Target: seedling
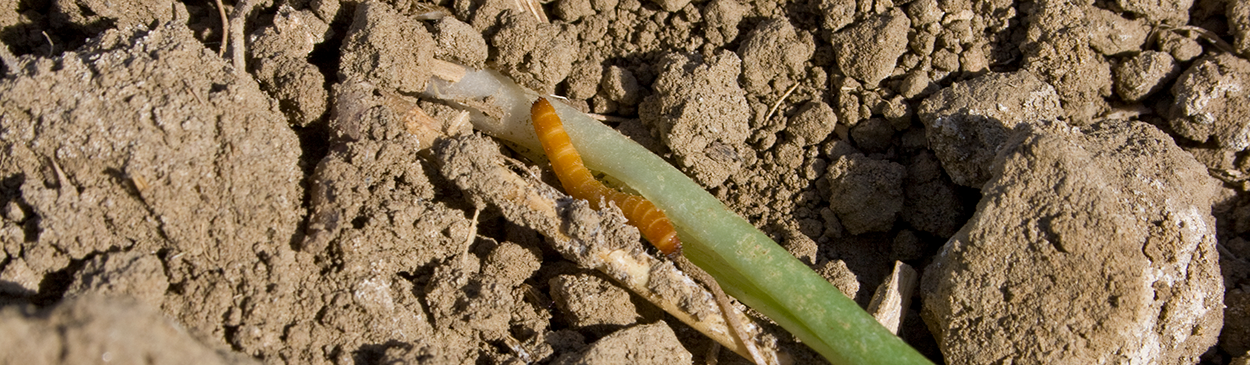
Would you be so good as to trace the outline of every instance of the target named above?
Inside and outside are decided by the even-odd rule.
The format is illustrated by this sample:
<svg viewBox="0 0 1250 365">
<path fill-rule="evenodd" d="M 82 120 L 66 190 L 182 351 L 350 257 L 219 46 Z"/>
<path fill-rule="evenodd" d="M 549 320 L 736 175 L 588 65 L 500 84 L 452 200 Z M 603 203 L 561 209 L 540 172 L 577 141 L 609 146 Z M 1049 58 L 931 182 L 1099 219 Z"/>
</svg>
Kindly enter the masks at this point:
<svg viewBox="0 0 1250 365">
<path fill-rule="evenodd" d="M 552 106 L 561 119 L 571 142 L 580 152 L 586 167 L 609 175 L 638 192 L 667 214 L 678 232 L 685 257 L 716 279 L 726 292 L 773 320 L 834 364 L 928 364 L 932 363 L 885 328 L 832 285 L 782 248 L 748 222 L 729 210 L 718 200 L 680 171 L 635 142 L 584 114 L 557 101 Z M 468 71 L 455 83 L 435 80 L 426 92 L 426 96 L 456 102 L 471 108 L 471 121 L 477 129 L 513 144 L 518 151 L 538 157 L 542 147 L 530 123 L 530 106 L 541 95 L 525 89 L 493 70 Z"/>
</svg>

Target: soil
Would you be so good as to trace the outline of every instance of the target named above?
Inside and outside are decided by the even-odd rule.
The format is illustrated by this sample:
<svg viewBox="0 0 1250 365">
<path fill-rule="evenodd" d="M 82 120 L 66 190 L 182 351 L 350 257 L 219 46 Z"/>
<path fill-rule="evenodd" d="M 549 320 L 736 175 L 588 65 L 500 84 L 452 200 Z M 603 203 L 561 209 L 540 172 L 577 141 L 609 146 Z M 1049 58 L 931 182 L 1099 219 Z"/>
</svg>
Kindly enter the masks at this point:
<svg viewBox="0 0 1250 365">
<path fill-rule="evenodd" d="M 924 278 L 904 316 L 899 336 L 938 363 L 1135 361 L 1218 364 L 1250 362 L 1250 44 L 1250 8 L 1244 1 L 1040 0 L 1017 2 L 974 0 L 552 0 L 530 9 L 513 0 L 270 0 L 224 4 L 162 0 L 13 0 L 0 2 L 0 323 L 0 349 L 0 363 L 76 363 L 136 359 L 228 363 L 710 363 L 746 363 L 619 282 L 620 276 L 596 270 L 567 246 L 567 236 L 592 237 L 646 256 L 642 243 L 615 212 L 598 213 L 563 199 L 545 165 L 467 131 L 452 103 L 418 97 L 438 71 L 435 60 L 493 68 L 534 90 L 563 96 L 669 161 L 863 306 L 899 260 L 917 269 Z M 412 135 L 416 107 L 445 125 L 449 139 L 420 139 Z M 220 13 L 243 20 L 225 42 Z M 1071 307 L 1030 311 L 1032 303 L 1060 303 Z M 775 342 L 795 347 L 794 339 L 773 328 Z M 674 270 L 671 264 L 650 254 L 655 270 Z M 461 162 L 469 150 L 491 162 Z M 798 351 L 796 363 L 820 361 Z"/>
</svg>

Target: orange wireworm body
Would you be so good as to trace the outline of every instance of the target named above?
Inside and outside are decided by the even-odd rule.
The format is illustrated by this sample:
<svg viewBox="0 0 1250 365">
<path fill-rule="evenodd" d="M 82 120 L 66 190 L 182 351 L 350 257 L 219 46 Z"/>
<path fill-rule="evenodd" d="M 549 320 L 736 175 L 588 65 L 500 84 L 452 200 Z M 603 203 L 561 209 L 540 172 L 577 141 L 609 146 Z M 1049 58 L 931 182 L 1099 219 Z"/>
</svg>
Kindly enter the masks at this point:
<svg viewBox="0 0 1250 365">
<path fill-rule="evenodd" d="M 671 222 L 654 204 L 642 197 L 618 191 L 604 185 L 593 177 L 573 145 L 559 117 L 548 100 L 539 97 L 531 106 L 531 115 L 536 134 L 558 178 L 565 189 L 574 198 L 588 200 L 595 209 L 601 209 L 609 201 L 614 202 L 623 212 L 630 224 L 638 227 L 644 237 L 663 253 L 674 259 L 678 264 L 708 286 L 725 316 L 726 323 L 732 330 L 737 340 L 742 343 L 752 360 L 757 364 L 767 363 L 755 345 L 748 332 L 738 318 L 731 314 L 733 310 L 728 298 L 715 279 L 680 255 L 681 243 Z"/>
<path fill-rule="evenodd" d="M 546 154 L 551 161 L 552 167 L 565 190 L 574 198 L 588 200 L 594 209 L 602 209 L 608 200 L 614 203 L 623 211 L 629 223 L 638 228 L 646 239 L 664 254 L 669 255 L 680 251 L 681 245 L 671 221 L 654 204 L 642 197 L 626 193 L 607 187 L 593 177 L 573 145 L 559 117 L 550 103 L 544 98 L 540 98 L 532 104 L 531 113 L 534 128 Z"/>
</svg>

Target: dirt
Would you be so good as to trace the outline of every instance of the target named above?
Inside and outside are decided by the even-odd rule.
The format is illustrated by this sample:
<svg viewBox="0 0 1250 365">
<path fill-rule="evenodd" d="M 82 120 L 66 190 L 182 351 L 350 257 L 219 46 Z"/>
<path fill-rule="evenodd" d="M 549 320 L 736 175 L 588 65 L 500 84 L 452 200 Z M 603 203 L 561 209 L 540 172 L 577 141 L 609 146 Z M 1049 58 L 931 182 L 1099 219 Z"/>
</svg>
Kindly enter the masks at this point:
<svg viewBox="0 0 1250 365">
<path fill-rule="evenodd" d="M 96 359 L 193 359 L 208 363 L 612 363 L 704 363 L 713 342 L 618 281 L 622 276 L 595 271 L 567 246 L 569 237 L 602 240 L 612 247 L 646 257 L 648 250 L 617 216 L 563 200 L 549 171 L 497 144 L 468 144 L 464 129 L 446 128 L 457 143 L 413 138 L 413 105 L 453 127 L 459 111 L 444 102 L 417 97 L 437 72 L 434 59 L 496 69 L 532 89 L 562 95 L 668 160 L 864 306 L 898 259 L 918 269 L 925 278 L 902 322 L 901 336 L 933 360 L 955 363 L 1107 360 L 1223 364 L 1249 361 L 1250 306 L 1250 107 L 1250 7 L 1241 1 L 1113 1 L 555 0 L 539 6 L 545 19 L 509 0 L 402 1 L 264 0 L 244 19 L 242 69 L 236 69 L 215 4 L 156 0 L 11 0 L 0 3 L 0 148 L 0 327 L 5 363 L 91 362 Z M 464 163 L 456 156 L 471 149 L 495 162 Z M 745 363 L 731 351 L 720 351 L 720 362 Z M 982 327 L 1010 323 L 1013 332 Z"/>
<path fill-rule="evenodd" d="M 1216 257 L 1214 218 L 1204 212 L 1215 196 L 1216 181 L 1207 176 L 1204 167 L 1174 144 L 1156 128 L 1140 122 L 1099 123 L 1079 130 L 1060 123 L 1027 124 L 1015 130 L 1003 146 L 991 178 L 981 190 L 986 195 L 973 218 L 952 238 L 926 270 L 922 292 L 927 303 L 923 315 L 944 348 L 947 361 L 954 363 L 990 363 L 1013 357 L 1047 363 L 1131 362 L 1193 364 L 1217 338 L 1224 289 Z M 1038 343 L 1065 343 L 1065 351 L 1051 351 Z M 1099 267 L 1095 270 L 1065 270 L 1074 267 Z M 1026 336 L 1035 341 L 1013 341 Z M 980 306 L 1003 308 L 983 311 Z"/>
<path fill-rule="evenodd" d="M 256 360 L 242 354 L 223 349 L 214 349 L 198 341 L 177 324 L 153 308 L 125 298 L 92 295 L 84 297 L 68 298 L 56 306 L 40 310 L 27 306 L 7 306 L 0 314 L 1 341 L 12 346 L 0 356 L 0 362 L 12 364 L 94 364 L 103 362 L 134 363 L 245 364 L 259 364 Z"/>
</svg>

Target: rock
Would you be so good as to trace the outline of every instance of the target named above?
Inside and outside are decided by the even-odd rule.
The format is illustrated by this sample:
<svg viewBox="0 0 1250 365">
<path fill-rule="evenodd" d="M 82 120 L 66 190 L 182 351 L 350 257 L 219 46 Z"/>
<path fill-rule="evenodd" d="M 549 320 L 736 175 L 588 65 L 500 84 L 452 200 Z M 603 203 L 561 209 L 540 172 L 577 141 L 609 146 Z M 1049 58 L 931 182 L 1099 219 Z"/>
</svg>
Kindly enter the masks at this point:
<svg viewBox="0 0 1250 365">
<path fill-rule="evenodd" d="M 188 19 L 187 9 L 181 4 L 170 0 L 56 0 L 51 2 L 51 8 L 42 11 L 49 11 L 52 28 L 71 26 L 89 34 L 99 33 L 111 28 L 121 29 L 136 26 L 147 26 L 169 22 L 177 18 Z"/>
<path fill-rule="evenodd" d="M 241 338 L 282 330 L 289 323 L 265 311 L 278 295 L 269 284 L 293 270 L 279 266 L 304 218 L 300 141 L 276 106 L 253 79 L 231 68 L 215 51 L 205 48 L 184 23 L 172 22 L 149 29 L 134 27 L 103 32 L 79 49 L 52 58 L 22 57 L 26 66 L 0 81 L 0 114 L 5 116 L 0 162 L 7 199 L 21 203 L 29 232 L 38 232 L 19 240 L 2 242 L 10 256 L 0 279 L 25 289 L 32 279 L 38 291 L 40 282 L 77 280 L 82 291 L 99 291 L 139 296 L 144 301 L 161 303 L 163 311 L 201 339 L 219 341 L 211 345 L 253 351 Z M 223 319 L 234 308 L 231 325 L 242 334 L 225 344 Z M 245 314 L 233 298 L 247 298 L 250 308 Z M 226 284 L 223 277 L 242 278 L 245 272 L 253 278 Z M 170 282 L 178 282 L 177 290 L 161 289 Z M 72 261 L 83 265 L 67 270 Z M 153 327 L 153 333 L 168 333 Z"/>
<path fill-rule="evenodd" d="M 923 277 L 923 316 L 949 364 L 980 364 L 1012 359 L 1017 363 L 1139 363 L 1192 364 L 1215 343 L 1222 321 L 1223 286 L 1217 262 L 1215 220 L 1209 213 L 1218 187 L 1205 168 L 1173 143 L 1171 137 L 1150 125 L 1138 122 L 1096 124 L 1080 129 L 1056 122 L 1020 125 L 996 161 L 975 215 L 941 250 Z"/>
<path fill-rule="evenodd" d="M 917 31 L 913 37 L 909 35 L 909 49 L 917 58 L 913 61 L 909 61 L 905 59 L 903 65 L 905 68 L 913 70 L 914 72 L 923 71 L 924 67 L 920 67 L 921 57 L 931 55 L 934 51 L 936 46 L 937 38 L 935 34 L 925 31 Z M 920 4 L 918 2 L 913 4 Z M 933 26 L 927 26 L 927 28 Z"/>
<path fill-rule="evenodd" d="M 868 152 L 885 152 L 892 144 L 895 130 L 887 120 L 880 118 L 869 118 L 869 119 L 859 123 L 850 129 L 850 135 L 852 140 L 859 149 Z"/>
<path fill-rule="evenodd" d="M 1151 29 L 1141 20 L 1132 20 L 1126 19 L 1111 11 L 1094 7 L 1086 7 L 1088 21 L 1086 26 L 1090 39 L 1089 43 L 1092 48 L 1102 54 L 1109 56 L 1121 55 L 1131 52 L 1139 52 Z"/>
<path fill-rule="evenodd" d="M 249 52 L 251 57 L 264 58 L 286 57 L 297 58 L 305 58 L 312 52 L 317 45 L 333 34 L 328 24 L 320 19 L 312 11 L 304 10 L 296 10 L 288 5 L 281 5 L 274 16 L 273 24 L 257 30 L 250 35 L 249 42 Z"/>
<path fill-rule="evenodd" d="M 937 86 L 930 78 L 927 72 L 918 71 L 908 73 L 899 88 L 900 95 L 908 99 L 912 99 L 918 97 L 925 96 L 937 90 Z"/>
<path fill-rule="evenodd" d="M 431 76 L 429 65 L 433 59 L 434 50 L 437 46 L 429 32 L 418 22 L 400 14 L 384 2 L 369 1 L 357 6 L 354 19 L 344 41 L 340 67 L 344 79 L 359 77 L 385 89 L 395 90 L 404 93 L 419 93 L 424 91 Z"/>
<path fill-rule="evenodd" d="M 871 159 L 860 154 L 839 157 L 828 169 L 828 179 L 830 183 L 830 194 L 828 201 L 842 224 L 851 234 L 856 235 L 867 232 L 881 232 L 890 230 L 903 205 L 903 196 L 902 183 L 905 176 L 905 169 L 902 165 L 892 162 Z"/>
<path fill-rule="evenodd" d="M 570 73 L 565 80 L 565 94 L 569 99 L 576 100 L 584 100 L 595 96 L 598 91 L 604 72 L 602 65 L 594 60 L 573 63 Z"/>
<path fill-rule="evenodd" d="M 1204 53 L 1204 48 L 1196 39 L 1188 36 L 1184 36 L 1175 32 L 1158 32 L 1158 46 L 1159 50 L 1171 54 L 1177 62 L 1189 62 L 1200 56 Z"/>
<path fill-rule="evenodd" d="M 329 108 L 329 93 L 325 87 L 325 78 L 318 68 L 302 57 L 277 57 L 273 58 L 261 58 L 254 61 L 256 69 L 255 74 L 263 89 L 278 100 L 280 108 L 293 124 L 299 126 L 307 126 L 327 115 Z"/>
<path fill-rule="evenodd" d="M 880 106 L 880 112 L 894 129 L 896 131 L 904 131 L 910 128 L 915 115 L 915 109 L 913 105 L 907 102 L 903 96 L 899 95 L 895 95 L 894 97 L 879 104 Z"/>
<path fill-rule="evenodd" d="M 867 310 L 875 319 L 892 333 L 898 334 L 900 324 L 908 311 L 917 279 L 917 272 L 910 266 L 900 261 L 895 261 L 893 271 L 876 289 Z"/>
<path fill-rule="evenodd" d="M 633 73 L 627 69 L 616 66 L 610 66 L 603 72 L 599 87 L 608 99 L 620 104 L 627 105 L 635 105 L 640 101 L 641 97 L 642 89 Z"/>
<path fill-rule="evenodd" d="M 916 0 L 907 5 L 906 11 L 912 22 L 918 25 L 928 25 L 940 21 L 945 13 L 940 7 L 938 0 Z"/>
<path fill-rule="evenodd" d="M 1115 0 L 1117 5 L 1126 12 L 1142 16 L 1152 23 L 1160 22 L 1175 26 L 1183 25 L 1188 23 L 1190 9 L 1194 4 L 1193 0 L 1157 1 L 1159 0 Z"/>
<path fill-rule="evenodd" d="M 966 73 L 979 73 L 988 70 L 990 65 L 988 55 L 987 57 L 985 47 L 978 45 L 973 45 L 963 51 L 960 55 L 960 70 Z"/>
<path fill-rule="evenodd" d="M 307 61 L 309 54 L 332 33 L 327 23 L 318 18 L 316 14 L 307 10 L 297 11 L 288 5 L 282 5 L 274 17 L 272 25 L 253 32 L 250 37 L 253 73 L 264 90 L 279 101 L 281 109 L 295 125 L 304 126 L 322 118 L 329 109 L 329 94 L 325 86 L 325 78 L 318 68 Z"/>
<path fill-rule="evenodd" d="M 752 153 L 744 142 L 749 135 L 749 109 L 744 92 L 738 85 L 741 63 L 735 54 L 726 51 L 704 62 L 690 62 L 682 56 L 667 61 L 653 85 L 654 94 L 647 96 L 639 106 L 639 115 L 644 124 L 658 130 L 661 141 L 672 150 L 679 165 L 698 182 L 706 187 L 719 185 L 730 175 L 742 169 L 742 155 Z"/>
<path fill-rule="evenodd" d="M 540 258 L 541 252 L 534 246 L 524 246 L 510 242 L 502 242 L 491 251 L 486 260 L 483 274 L 495 280 L 501 285 L 510 286 L 518 286 L 540 269 L 541 262 Z"/>
<path fill-rule="evenodd" d="M 918 111 L 918 115 L 925 128 L 930 146 L 955 184 L 978 188 L 989 178 L 991 165 L 995 156 L 1012 131 L 1017 125 L 1041 119 L 1053 119 L 1061 116 L 1060 101 L 1053 88 L 1026 70 L 1010 73 L 992 73 L 973 79 L 956 83 L 923 101 Z"/>
<path fill-rule="evenodd" d="M 1036 11 L 1027 17 L 1028 25 L 1027 38 L 1021 48 L 1024 58 L 1024 67 L 1054 87 L 1061 100 L 1067 121 L 1075 125 L 1087 124 L 1096 116 L 1108 110 L 1109 106 L 1103 98 L 1112 95 L 1112 81 L 1110 65 L 1103 56 L 1092 48 L 1090 35 L 1080 31 L 1088 29 L 1087 14 L 1098 9 L 1091 6 L 1075 5 L 1064 0 L 1039 1 Z"/>
<path fill-rule="evenodd" d="M 721 46 L 734 40 L 739 33 L 737 25 L 745 15 L 746 9 L 738 0 L 714 0 L 707 3 L 703 9 L 703 13 L 705 21 L 705 36 L 710 44 L 714 46 Z"/>
<path fill-rule="evenodd" d="M 549 280 L 552 299 L 560 312 L 567 315 L 570 321 L 569 325 L 575 329 L 584 329 L 601 336 L 636 323 L 641 317 L 631 300 L 629 292 L 593 275 L 579 274 L 581 275 L 559 275 Z"/>
<path fill-rule="evenodd" d="M 1237 52 L 1243 55 L 1250 54 L 1250 2 L 1240 1 L 1229 1 L 1227 4 L 1227 15 L 1230 30 L 1234 37 L 1233 45 Z"/>
<path fill-rule="evenodd" d="M 803 139 L 805 145 L 813 145 L 822 142 L 833 130 L 837 124 L 837 116 L 829 105 L 817 100 L 812 100 L 804 104 L 796 114 L 788 120 L 787 133 L 794 137 Z"/>
<path fill-rule="evenodd" d="M 555 5 L 554 14 L 560 19 L 570 23 L 575 22 L 584 17 L 594 15 L 595 11 L 590 0 L 561 0 Z"/>
<path fill-rule="evenodd" d="M 943 71 L 952 71 L 960 69 L 960 64 L 958 55 L 948 49 L 942 48 L 933 53 L 932 58 L 932 65 L 935 69 Z"/>
<path fill-rule="evenodd" d="M 793 25 L 786 18 L 775 18 L 766 20 L 757 25 L 745 38 L 737 52 L 742 57 L 742 78 L 745 82 L 744 88 L 748 93 L 759 94 L 780 93 L 805 76 L 804 63 L 811 58 L 815 48 L 811 35 L 805 32 L 797 33 Z"/>
<path fill-rule="evenodd" d="M 852 23 L 855 19 L 855 15 L 857 7 L 856 1 L 852 0 L 821 0 L 818 9 L 821 15 L 822 25 L 824 29 L 831 32 L 835 32 Z"/>
<path fill-rule="evenodd" d="M 1220 147 L 1240 151 L 1250 147 L 1250 76 L 1250 61 L 1223 52 L 1199 60 L 1182 73 L 1171 89 L 1175 99 L 1171 109 L 1172 119 L 1168 120 L 1175 131 L 1186 138 L 1200 142 L 1213 139 Z"/>
<path fill-rule="evenodd" d="M 443 60 L 454 61 L 475 68 L 483 68 L 488 57 L 488 48 L 482 34 L 469 24 L 452 17 L 444 17 L 434 23 L 433 36 L 436 43 L 435 55 Z"/>
<path fill-rule="evenodd" d="M 558 359 L 555 363 L 563 365 L 619 364 L 655 364 L 659 365 L 692 363 L 692 355 L 682 345 L 671 328 L 663 321 L 651 324 L 639 325 L 615 332 L 593 343 L 583 352 L 567 358 Z"/>
<path fill-rule="evenodd" d="M 826 262 L 817 269 L 815 271 L 841 291 L 845 295 L 850 299 L 854 300 L 860 289 L 860 284 L 855 273 L 851 271 L 843 260 L 832 260 Z"/>
<path fill-rule="evenodd" d="M 572 70 L 572 65 L 578 50 L 577 44 L 570 33 L 561 31 L 555 24 L 537 22 L 531 14 L 511 12 L 503 17 L 499 31 L 490 38 L 491 45 L 498 51 L 491 60 L 499 71 L 509 76 L 519 84 L 544 93 L 554 93 L 555 86 L 566 78 Z"/>
<path fill-rule="evenodd" d="M 1160 90 L 1179 74 L 1180 70 L 1173 57 L 1167 53 L 1156 51 L 1143 51 L 1139 55 L 1129 58 L 1113 68 L 1115 80 L 1115 91 L 1125 102 L 1137 102 Z"/>
<path fill-rule="evenodd" d="M 0 352 L 0 363 L 36 365 L 47 364 L 94 364 L 114 362 L 124 364 L 259 364 L 256 360 L 241 354 L 216 350 L 197 341 L 183 328 L 152 308 L 129 300 L 90 295 L 66 300 L 46 310 L 37 312 L 16 306 L 8 306 L 0 311 L 0 348 L 10 349 Z"/>
<path fill-rule="evenodd" d="M 77 296 L 95 294 L 136 298 L 146 305 L 156 308 L 160 307 L 169 284 L 162 262 L 156 257 L 131 251 L 97 256 L 88 262 L 81 271 L 75 273 L 73 281 L 67 290 L 67 296 Z"/>
<path fill-rule="evenodd" d="M 910 22 L 902 10 L 894 9 L 886 13 L 870 17 L 847 27 L 834 34 L 831 40 L 834 50 L 836 64 L 843 74 L 854 78 L 868 86 L 873 87 L 892 73 L 899 57 L 906 52 L 908 43 L 907 34 L 910 28 Z"/>
<path fill-rule="evenodd" d="M 677 12 L 690 3 L 690 0 L 651 0 L 652 2 L 657 4 L 666 11 L 671 12 Z"/>
</svg>

